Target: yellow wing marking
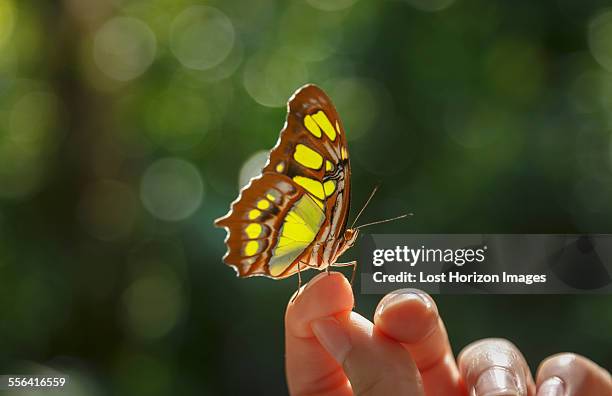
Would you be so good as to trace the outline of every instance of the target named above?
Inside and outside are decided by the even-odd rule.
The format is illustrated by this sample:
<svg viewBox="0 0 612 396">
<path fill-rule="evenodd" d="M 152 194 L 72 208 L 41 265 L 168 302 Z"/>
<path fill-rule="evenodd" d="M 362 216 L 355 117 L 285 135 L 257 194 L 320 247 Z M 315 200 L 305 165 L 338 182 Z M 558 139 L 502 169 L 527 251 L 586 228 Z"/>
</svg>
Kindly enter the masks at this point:
<svg viewBox="0 0 612 396">
<path fill-rule="evenodd" d="M 244 252 L 245 256 L 252 256 L 258 253 L 258 252 L 260 248 L 260 242 L 255 240 L 252 240 L 247 242 L 244 248 Z"/>
<path fill-rule="evenodd" d="M 285 167 L 284 162 L 279 162 L 276 166 L 276 168 L 275 168 L 278 173 L 282 173 L 284 171 Z"/>
<path fill-rule="evenodd" d="M 344 147 L 342 147 L 341 152 L 341 158 L 344 160 L 348 158 L 348 154 L 346 148 Z"/>
<path fill-rule="evenodd" d="M 298 144 L 295 149 L 294 156 L 293 154 L 295 160 L 302 165 L 308 168 L 316 170 L 321 168 L 323 161 L 323 157 L 318 153 L 307 146 L 303 144 Z"/>
<path fill-rule="evenodd" d="M 311 117 L 317 122 L 318 125 L 328 137 L 331 141 L 335 141 L 336 137 L 336 131 L 326 115 L 323 111 L 319 111 Z"/>
<path fill-rule="evenodd" d="M 261 215 L 261 211 L 257 209 L 253 209 L 248 212 L 248 219 L 250 220 L 254 220 L 260 216 Z"/>
<path fill-rule="evenodd" d="M 292 178 L 297 184 L 301 186 L 305 189 L 311 194 L 318 198 L 318 199 L 323 200 L 325 196 L 323 186 L 319 181 L 306 177 L 297 175 Z"/>
<path fill-rule="evenodd" d="M 263 229 L 262 225 L 257 223 L 250 223 L 245 229 L 245 231 L 249 239 L 255 239 L 259 237 L 262 233 Z"/>
<path fill-rule="evenodd" d="M 309 132 L 316 137 L 319 138 L 322 136 L 321 131 L 319 127 L 311 115 L 306 115 L 304 119 L 304 125 Z"/>
<path fill-rule="evenodd" d="M 263 199 L 262 199 L 257 202 L 257 208 L 263 210 L 269 209 L 271 205 L 269 200 Z"/>
<path fill-rule="evenodd" d="M 280 198 L 279 194 L 275 191 L 274 190 L 270 190 L 270 191 L 266 193 L 266 198 L 270 201 L 277 204 L 280 203 Z"/>
<path fill-rule="evenodd" d="M 336 121 L 335 126 L 336 126 L 336 130 L 338 134 L 342 134 L 341 133 L 340 127 L 338 121 Z"/>
<path fill-rule="evenodd" d="M 336 188 L 336 182 L 333 180 L 328 180 L 323 183 L 323 186 L 325 194 L 327 197 L 331 196 L 334 192 Z"/>
<path fill-rule="evenodd" d="M 326 163 L 325 168 L 327 172 L 333 171 L 334 167 L 333 163 L 328 160 L 326 160 Z"/>
<path fill-rule="evenodd" d="M 281 275 L 303 252 L 309 244 L 313 242 L 324 220 L 325 215 L 319 207 L 314 199 L 308 195 L 305 195 L 297 201 L 287 214 L 281 227 L 278 242 L 273 251 L 273 254 L 268 264 L 270 274 L 273 276 Z"/>
</svg>

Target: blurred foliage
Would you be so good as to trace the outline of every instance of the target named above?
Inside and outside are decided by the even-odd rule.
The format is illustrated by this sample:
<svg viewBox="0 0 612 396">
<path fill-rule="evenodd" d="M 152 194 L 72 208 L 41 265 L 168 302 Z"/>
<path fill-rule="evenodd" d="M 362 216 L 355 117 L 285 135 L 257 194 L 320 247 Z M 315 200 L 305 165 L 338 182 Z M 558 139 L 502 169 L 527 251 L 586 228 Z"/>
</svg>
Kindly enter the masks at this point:
<svg viewBox="0 0 612 396">
<path fill-rule="evenodd" d="M 379 180 L 383 186 L 363 221 L 411 211 L 417 214 L 408 221 L 387 224 L 375 232 L 438 233 L 612 233 L 611 123 L 612 119 L 612 12 L 604 0 L 572 1 L 402 0 L 380 2 L 361 0 L 224 1 L 172 0 L 0 0 L 0 373 L 63 371 L 73 376 L 73 395 L 284 394 L 282 310 L 296 286 L 295 281 L 240 280 L 222 263 L 224 231 L 212 227 L 213 219 L 225 213 L 242 183 L 259 170 L 284 121 L 284 104 L 294 89 L 307 82 L 317 83 L 332 95 L 347 127 L 353 166 L 354 207 L 359 205 Z M 587 355 L 609 369 L 612 365 L 612 299 L 608 296 L 438 296 L 437 301 L 456 350 L 481 337 L 505 337 L 520 345 L 532 366 L 551 353 L 570 350 Z M 357 296 L 357 310 L 370 317 L 379 296 Z"/>
</svg>

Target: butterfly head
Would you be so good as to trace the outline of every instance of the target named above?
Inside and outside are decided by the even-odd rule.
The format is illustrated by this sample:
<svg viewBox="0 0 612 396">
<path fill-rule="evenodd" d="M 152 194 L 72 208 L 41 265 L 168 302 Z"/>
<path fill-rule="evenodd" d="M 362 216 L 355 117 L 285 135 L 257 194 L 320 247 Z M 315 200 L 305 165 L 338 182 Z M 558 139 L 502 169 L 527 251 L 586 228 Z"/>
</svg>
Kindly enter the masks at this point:
<svg viewBox="0 0 612 396">
<path fill-rule="evenodd" d="M 347 249 L 353 246 L 354 245 L 359 234 L 359 229 L 355 228 L 347 228 L 344 233 L 344 245 L 345 245 Z"/>
</svg>

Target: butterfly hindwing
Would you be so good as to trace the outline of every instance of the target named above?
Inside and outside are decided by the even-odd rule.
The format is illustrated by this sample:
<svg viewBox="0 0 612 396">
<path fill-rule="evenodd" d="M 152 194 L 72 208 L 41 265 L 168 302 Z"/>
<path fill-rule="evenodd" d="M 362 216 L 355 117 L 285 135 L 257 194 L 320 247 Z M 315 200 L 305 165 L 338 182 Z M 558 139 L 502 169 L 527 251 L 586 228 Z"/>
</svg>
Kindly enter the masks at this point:
<svg viewBox="0 0 612 396">
<path fill-rule="evenodd" d="M 242 191 L 238 199 L 234 202 L 228 215 L 218 220 L 216 225 L 226 228 L 228 235 L 226 241 L 229 250 L 223 260 L 235 267 L 240 276 L 266 275 L 278 278 L 291 275 L 291 265 L 304 250 L 314 239 L 324 219 L 324 213 L 318 205 L 286 176 L 268 172 L 252 180 Z"/>
<path fill-rule="evenodd" d="M 307 85 L 296 92 L 289 101 L 287 119 L 276 146 L 272 150 L 261 175 L 253 180 L 244 188 L 226 216 L 216 221 L 216 226 L 225 227 L 228 233 L 226 240 L 228 251 L 224 259 L 226 263 L 235 267 L 240 276 L 262 275 L 278 279 L 289 276 L 308 266 L 319 267 L 332 259 L 330 251 L 321 248 L 331 241 L 332 247 L 345 230 L 350 198 L 350 170 L 346 141 L 338 115 L 331 101 L 323 91 L 314 85 Z"/>
</svg>

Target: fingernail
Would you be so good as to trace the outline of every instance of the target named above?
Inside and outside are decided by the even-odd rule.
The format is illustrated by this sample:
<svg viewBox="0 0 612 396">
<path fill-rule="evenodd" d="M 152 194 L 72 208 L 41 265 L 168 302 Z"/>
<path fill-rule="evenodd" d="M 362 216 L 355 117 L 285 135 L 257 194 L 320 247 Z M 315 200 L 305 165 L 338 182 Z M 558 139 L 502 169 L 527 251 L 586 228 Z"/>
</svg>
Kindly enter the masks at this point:
<svg viewBox="0 0 612 396">
<path fill-rule="evenodd" d="M 334 358 L 341 366 L 352 347 L 348 334 L 342 327 L 337 319 L 332 317 L 327 317 L 315 320 L 311 324 L 312 330 L 316 337 L 322 345 Z"/>
<path fill-rule="evenodd" d="M 547 379 L 541 384 L 537 392 L 537 396 L 563 396 L 565 392 L 565 388 L 563 380 L 560 378 L 555 376 Z"/>
<path fill-rule="evenodd" d="M 521 396 L 521 394 L 515 376 L 507 369 L 500 367 L 491 367 L 483 372 L 479 377 L 473 389 L 472 396 Z"/>
<path fill-rule="evenodd" d="M 395 304 L 401 303 L 406 301 L 413 300 L 419 301 L 420 303 L 424 304 L 427 309 L 430 309 L 434 306 L 431 300 L 426 294 L 419 290 L 413 289 L 403 289 L 395 292 L 386 296 L 383 300 L 379 305 L 377 312 L 378 315 L 381 315 L 385 309 Z"/>
</svg>

